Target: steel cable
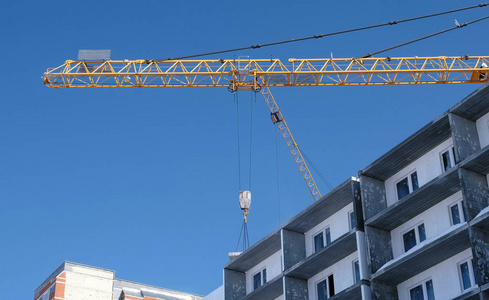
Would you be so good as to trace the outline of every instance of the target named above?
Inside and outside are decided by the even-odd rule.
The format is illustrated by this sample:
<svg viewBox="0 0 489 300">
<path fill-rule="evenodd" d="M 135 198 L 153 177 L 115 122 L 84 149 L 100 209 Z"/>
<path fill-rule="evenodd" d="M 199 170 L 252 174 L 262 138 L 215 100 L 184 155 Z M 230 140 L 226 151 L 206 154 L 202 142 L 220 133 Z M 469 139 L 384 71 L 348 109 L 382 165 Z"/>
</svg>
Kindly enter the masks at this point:
<svg viewBox="0 0 489 300">
<path fill-rule="evenodd" d="M 170 60 L 178 60 L 198 57 L 231 52 L 252 49 L 256 49 L 265 47 L 278 45 L 302 41 L 336 35 L 359 31 L 381 27 L 385 26 L 396 25 L 402 23 L 423 19 L 457 12 L 477 8 L 481 8 L 489 5 L 489 3 L 483 3 L 476 5 L 457 9 L 436 13 L 410 18 L 400 20 L 396 20 L 384 23 L 361 27 L 345 30 L 322 34 L 316 34 L 316 35 L 280 41 L 262 44 L 257 44 L 250 46 L 217 51 L 203 53 L 184 56 L 176 57 L 169 57 L 164 59 L 148 60 L 146 61 L 150 62 L 160 62 Z"/>
</svg>

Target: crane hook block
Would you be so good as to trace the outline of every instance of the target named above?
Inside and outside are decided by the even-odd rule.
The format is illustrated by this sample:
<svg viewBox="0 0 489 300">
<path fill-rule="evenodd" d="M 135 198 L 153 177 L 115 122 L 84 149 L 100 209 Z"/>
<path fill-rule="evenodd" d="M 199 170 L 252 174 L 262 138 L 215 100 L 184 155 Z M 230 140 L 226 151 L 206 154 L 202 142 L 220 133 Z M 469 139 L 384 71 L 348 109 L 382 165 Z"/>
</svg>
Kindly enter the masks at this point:
<svg viewBox="0 0 489 300">
<path fill-rule="evenodd" d="M 240 206 L 242 210 L 246 211 L 250 208 L 251 200 L 251 191 L 240 191 L 239 194 L 239 200 Z"/>
</svg>

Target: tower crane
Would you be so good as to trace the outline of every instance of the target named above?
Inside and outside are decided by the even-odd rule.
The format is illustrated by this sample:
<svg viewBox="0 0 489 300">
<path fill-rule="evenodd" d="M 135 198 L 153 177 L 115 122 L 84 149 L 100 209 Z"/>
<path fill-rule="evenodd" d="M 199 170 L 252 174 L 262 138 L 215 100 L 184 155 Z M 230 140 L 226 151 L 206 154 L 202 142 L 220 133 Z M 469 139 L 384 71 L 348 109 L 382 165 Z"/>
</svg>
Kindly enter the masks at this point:
<svg viewBox="0 0 489 300">
<path fill-rule="evenodd" d="M 332 59 L 289 59 L 287 65 L 278 59 L 263 59 L 229 60 L 221 59 L 199 60 L 176 60 L 172 59 L 159 61 L 141 60 L 68 60 L 60 66 L 48 69 L 44 74 L 44 85 L 53 88 L 135 88 L 158 87 L 172 88 L 179 87 L 224 87 L 231 91 L 246 90 L 261 92 L 269 109 L 272 121 L 279 129 L 315 201 L 322 197 L 299 149 L 271 92 L 269 87 L 332 86 L 396 85 L 447 84 L 488 83 L 489 63 L 489 56 L 440 56 L 433 57 L 338 58 Z"/>
</svg>

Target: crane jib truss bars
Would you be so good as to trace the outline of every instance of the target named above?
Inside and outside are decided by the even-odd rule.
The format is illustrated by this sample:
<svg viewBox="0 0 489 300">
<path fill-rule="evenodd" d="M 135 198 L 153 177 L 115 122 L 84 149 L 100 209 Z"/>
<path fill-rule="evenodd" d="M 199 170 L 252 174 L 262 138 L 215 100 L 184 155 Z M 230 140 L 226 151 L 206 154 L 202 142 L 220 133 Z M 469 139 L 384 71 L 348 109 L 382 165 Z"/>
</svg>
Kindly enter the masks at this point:
<svg viewBox="0 0 489 300">
<path fill-rule="evenodd" d="M 44 75 L 44 84 L 54 88 L 139 87 L 229 87 L 234 85 L 235 88 L 254 88 L 259 77 L 261 86 L 275 87 L 282 86 L 340 86 L 367 85 L 476 83 L 487 82 L 487 78 L 480 75 L 488 72 L 489 56 L 460 56 L 454 57 L 367 58 L 355 59 L 289 59 L 289 65 L 285 65 L 278 59 L 262 59 L 238 61 L 246 67 L 240 69 L 236 60 L 180 60 L 159 62 L 143 60 L 73 61 L 69 60 L 59 67 L 48 70 Z"/>
</svg>

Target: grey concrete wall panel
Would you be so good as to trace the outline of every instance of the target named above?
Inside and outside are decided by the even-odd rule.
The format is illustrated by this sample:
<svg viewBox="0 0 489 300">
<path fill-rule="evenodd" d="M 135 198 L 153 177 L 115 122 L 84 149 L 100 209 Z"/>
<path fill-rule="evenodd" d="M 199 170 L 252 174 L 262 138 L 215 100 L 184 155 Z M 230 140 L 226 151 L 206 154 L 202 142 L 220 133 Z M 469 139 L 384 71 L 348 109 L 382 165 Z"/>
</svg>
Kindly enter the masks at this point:
<svg viewBox="0 0 489 300">
<path fill-rule="evenodd" d="M 249 248 L 235 259 L 227 264 L 224 268 L 243 272 L 247 271 L 273 254 L 281 249 L 281 231 L 282 230 L 278 229 L 273 232 Z"/>
<path fill-rule="evenodd" d="M 283 294 L 283 280 L 282 276 L 278 276 L 256 290 L 250 293 L 243 298 L 241 299 L 246 300 L 257 300 L 270 299 L 274 299 L 278 297 Z"/>
<path fill-rule="evenodd" d="M 372 178 L 365 175 L 362 173 L 360 177 L 361 195 L 363 207 L 363 216 L 365 221 L 376 215 L 382 211 L 387 207 L 386 195 L 385 190 L 385 185 L 383 181 Z"/>
<path fill-rule="evenodd" d="M 308 279 L 325 269 L 331 266 L 357 250 L 356 239 L 356 231 L 353 230 L 339 238 L 335 240 L 329 245 L 323 248 L 319 251 L 311 255 L 284 273 L 287 276 L 303 279 Z"/>
<path fill-rule="evenodd" d="M 353 201 L 353 197 L 352 184 L 358 180 L 352 177 L 341 184 L 310 206 L 294 217 L 283 226 L 283 228 L 293 231 L 300 232 L 305 232 L 311 229 Z"/>
<path fill-rule="evenodd" d="M 333 300 L 345 300 L 358 299 L 362 299 L 361 285 L 367 282 L 358 282 L 358 283 L 351 286 L 333 296 L 328 299 Z"/>
<path fill-rule="evenodd" d="M 448 111 L 425 126 L 371 164 L 362 170 L 362 174 L 383 181 L 392 176 L 397 172 L 425 154 L 444 141 L 451 137 L 451 132 L 448 117 Z"/>
<path fill-rule="evenodd" d="M 470 237 L 470 241 L 472 245 L 472 249 L 474 264 L 476 267 L 476 271 L 478 280 L 478 284 L 482 286 L 489 283 L 489 233 L 476 228 L 470 228 L 469 231 Z"/>
<path fill-rule="evenodd" d="M 461 168 L 460 167 L 459 174 L 461 183 L 462 193 L 464 201 L 464 207 L 465 211 L 468 221 L 470 221 L 476 217 L 479 212 L 486 207 L 489 206 L 489 190 L 487 181 L 486 176 Z"/>
<path fill-rule="evenodd" d="M 487 146 L 477 152 L 469 158 L 461 163 L 460 166 L 464 168 L 480 174 L 485 175 L 489 174 L 489 146 Z"/>
<path fill-rule="evenodd" d="M 393 259 L 393 256 L 390 231 L 388 231 L 372 227 L 366 226 L 365 230 L 366 235 L 367 249 L 367 261 L 370 268 L 370 273 L 373 274 L 387 262 Z"/>
<path fill-rule="evenodd" d="M 286 276 L 287 277 L 284 277 L 285 300 L 308 300 L 308 291 L 307 280 L 299 279 Z"/>
<path fill-rule="evenodd" d="M 372 275 L 371 280 L 394 286 L 447 259 L 471 247 L 469 238 L 468 225 L 466 223 L 432 241 L 427 240 L 422 247 L 418 247 L 412 250 L 400 259 L 394 260 L 380 269 Z"/>
<path fill-rule="evenodd" d="M 284 229 L 282 231 L 282 241 L 283 253 L 284 271 L 301 261 L 306 257 L 305 237 L 304 233 L 301 233 Z"/>
<path fill-rule="evenodd" d="M 452 113 L 448 115 L 451 127 L 453 142 L 455 153 L 456 161 L 460 162 L 466 159 L 475 153 L 480 149 L 480 145 L 478 133 L 475 121 L 472 121 Z"/>
<path fill-rule="evenodd" d="M 451 112 L 458 115 L 470 120 L 475 121 L 482 116 L 489 112 L 489 84 L 485 84 L 459 102 L 450 109 L 450 113 Z"/>
<path fill-rule="evenodd" d="M 372 299 L 377 300 L 397 300 L 399 299 L 396 287 L 378 282 L 373 281 L 371 283 Z"/>
<path fill-rule="evenodd" d="M 362 200 L 361 195 L 360 182 L 353 182 L 352 186 L 353 192 L 353 199 L 354 197 L 353 204 L 356 217 L 356 224 L 357 224 L 356 228 L 361 231 L 364 231 L 364 222 L 363 215 Z"/>
<path fill-rule="evenodd" d="M 246 273 L 228 269 L 224 269 L 224 300 L 238 300 L 243 298 L 246 294 Z"/>
<path fill-rule="evenodd" d="M 390 231 L 404 223 L 450 196 L 459 191 L 461 188 L 458 171 L 458 167 L 455 167 L 433 179 L 401 200 L 393 204 L 376 216 L 367 220 L 366 225 Z"/>
</svg>

